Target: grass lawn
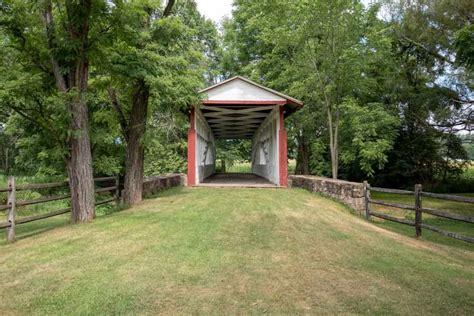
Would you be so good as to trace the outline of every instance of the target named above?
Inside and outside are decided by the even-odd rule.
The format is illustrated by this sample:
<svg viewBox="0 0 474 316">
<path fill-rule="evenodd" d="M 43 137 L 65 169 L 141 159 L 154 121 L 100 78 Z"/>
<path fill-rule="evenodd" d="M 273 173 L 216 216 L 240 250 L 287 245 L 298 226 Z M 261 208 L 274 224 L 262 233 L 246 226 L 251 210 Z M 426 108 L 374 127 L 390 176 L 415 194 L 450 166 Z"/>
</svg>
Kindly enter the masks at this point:
<svg viewBox="0 0 474 316">
<path fill-rule="evenodd" d="M 0 244 L 0 310 L 2 314 L 152 314 L 160 313 L 245 314 L 345 313 L 368 314 L 409 314 L 416 313 L 469 315 L 474 309 L 474 247 L 455 241 L 450 245 L 437 244 L 423 239 L 419 240 L 395 233 L 357 217 L 340 204 L 299 189 L 246 189 L 174 188 L 131 209 L 99 217 L 92 223 L 80 225 L 65 225 L 66 220 L 61 218 L 24 225 L 15 244 Z M 41 225 L 47 230 L 37 234 L 29 231 L 41 231 Z"/>
</svg>

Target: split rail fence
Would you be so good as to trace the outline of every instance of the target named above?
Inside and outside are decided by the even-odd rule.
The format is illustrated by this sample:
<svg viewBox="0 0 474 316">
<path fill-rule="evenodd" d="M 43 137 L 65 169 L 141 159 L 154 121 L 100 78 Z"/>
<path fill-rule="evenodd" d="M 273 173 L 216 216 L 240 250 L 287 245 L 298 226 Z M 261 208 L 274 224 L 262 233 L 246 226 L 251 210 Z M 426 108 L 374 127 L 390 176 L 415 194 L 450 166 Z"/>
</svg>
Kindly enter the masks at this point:
<svg viewBox="0 0 474 316">
<path fill-rule="evenodd" d="M 15 241 L 15 226 L 60 215 L 65 214 L 71 211 L 71 207 L 61 209 L 47 213 L 24 217 L 18 218 L 17 220 L 17 208 L 32 205 L 61 200 L 69 199 L 72 195 L 68 194 L 42 197 L 42 198 L 30 200 L 17 200 L 17 191 L 37 190 L 57 188 L 69 188 L 69 182 L 41 183 L 35 184 L 15 185 L 15 177 L 8 177 L 8 188 L 0 188 L 0 193 L 7 193 L 7 205 L 0 205 L 0 211 L 7 210 L 7 221 L 0 223 L 0 229 L 7 228 L 7 241 Z M 114 183 L 114 186 L 99 187 L 95 189 L 95 193 L 114 192 L 114 197 L 96 202 L 95 206 L 114 202 L 119 203 L 120 195 L 120 187 L 119 176 L 115 176 L 113 177 L 106 177 L 94 178 L 94 184 L 101 183 Z"/>
<path fill-rule="evenodd" d="M 415 185 L 414 191 L 382 188 L 378 187 L 372 187 L 366 182 L 364 182 L 365 213 L 368 220 L 372 216 L 414 227 L 416 236 L 420 237 L 422 233 L 422 229 L 427 229 L 446 236 L 471 243 L 474 243 L 474 238 L 469 236 L 465 236 L 454 232 L 446 231 L 430 225 L 424 224 L 422 220 L 422 214 L 424 213 L 439 217 L 474 224 L 474 216 L 456 214 L 442 210 L 422 206 L 422 196 L 427 197 L 452 201 L 474 204 L 474 198 L 445 194 L 439 194 L 422 191 L 422 185 L 419 184 Z M 414 196 L 415 200 L 414 205 L 401 204 L 372 199 L 370 195 L 371 191 Z M 369 206 L 372 204 L 384 206 L 411 211 L 415 212 L 415 220 L 413 221 L 396 217 L 371 210 Z"/>
</svg>

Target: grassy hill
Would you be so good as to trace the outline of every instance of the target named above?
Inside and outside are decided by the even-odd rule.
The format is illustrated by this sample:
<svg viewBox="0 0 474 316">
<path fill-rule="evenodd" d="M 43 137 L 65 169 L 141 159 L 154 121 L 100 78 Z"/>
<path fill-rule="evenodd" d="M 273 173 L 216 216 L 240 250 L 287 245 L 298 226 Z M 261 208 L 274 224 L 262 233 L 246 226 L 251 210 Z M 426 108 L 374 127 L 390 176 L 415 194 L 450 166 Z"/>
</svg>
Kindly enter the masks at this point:
<svg viewBox="0 0 474 316">
<path fill-rule="evenodd" d="M 289 189 L 230 189 L 176 188 L 131 209 L 100 217 L 92 223 L 81 225 L 65 225 L 66 217 L 23 226 L 19 232 L 20 240 L 13 244 L 0 246 L 0 313 L 5 314 L 110 314 L 201 313 L 205 314 L 292 313 L 311 313 L 406 314 L 410 313 L 455 314 L 470 314 L 474 308 L 474 247 L 454 241 L 450 244 L 435 244 L 423 239 L 418 240 L 390 231 L 359 218 L 337 203 L 301 190 Z"/>
</svg>

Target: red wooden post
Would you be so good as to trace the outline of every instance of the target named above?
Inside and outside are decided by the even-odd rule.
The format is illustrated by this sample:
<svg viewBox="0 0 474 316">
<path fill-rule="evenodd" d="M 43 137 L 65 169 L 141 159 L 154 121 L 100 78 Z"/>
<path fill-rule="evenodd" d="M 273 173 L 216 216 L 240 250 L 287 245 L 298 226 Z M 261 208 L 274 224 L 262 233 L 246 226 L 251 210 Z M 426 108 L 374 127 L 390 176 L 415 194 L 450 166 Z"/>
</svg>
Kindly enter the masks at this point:
<svg viewBox="0 0 474 316">
<path fill-rule="evenodd" d="M 196 183 L 196 141 L 195 118 L 195 110 L 193 106 L 190 113 L 190 127 L 188 133 L 188 171 L 187 176 L 188 174 L 188 180 L 187 182 L 188 186 L 194 186 Z"/>
<path fill-rule="evenodd" d="M 287 148 L 287 133 L 284 124 L 284 108 L 282 105 L 280 108 L 280 115 L 279 120 L 280 118 L 279 139 L 279 172 L 280 186 L 287 187 L 288 183 Z"/>
</svg>

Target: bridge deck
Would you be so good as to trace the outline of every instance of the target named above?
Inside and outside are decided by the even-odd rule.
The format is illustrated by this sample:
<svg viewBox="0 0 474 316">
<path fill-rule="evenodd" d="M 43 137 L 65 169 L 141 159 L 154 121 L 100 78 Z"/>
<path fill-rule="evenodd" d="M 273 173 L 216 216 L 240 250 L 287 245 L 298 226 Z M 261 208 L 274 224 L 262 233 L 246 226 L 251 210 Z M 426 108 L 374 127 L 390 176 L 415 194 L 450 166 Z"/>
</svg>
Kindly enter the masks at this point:
<svg viewBox="0 0 474 316">
<path fill-rule="evenodd" d="M 216 173 L 204 180 L 204 182 L 199 184 L 199 186 L 214 187 L 237 187 L 260 188 L 277 187 L 276 185 L 261 177 L 254 174 L 248 173 Z"/>
</svg>

